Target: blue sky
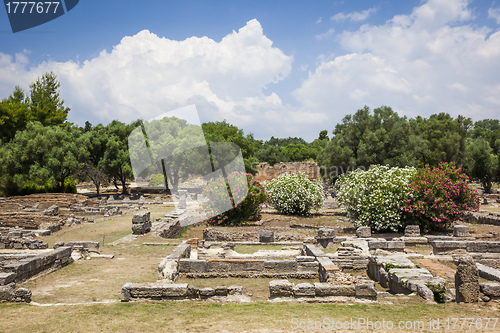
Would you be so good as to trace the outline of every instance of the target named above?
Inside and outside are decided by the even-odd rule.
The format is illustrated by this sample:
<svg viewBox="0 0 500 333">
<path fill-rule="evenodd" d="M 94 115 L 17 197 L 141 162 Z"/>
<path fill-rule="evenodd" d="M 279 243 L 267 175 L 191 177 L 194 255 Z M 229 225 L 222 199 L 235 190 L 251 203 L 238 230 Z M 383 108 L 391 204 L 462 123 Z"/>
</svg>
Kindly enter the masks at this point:
<svg viewBox="0 0 500 333">
<path fill-rule="evenodd" d="M 7 97 L 17 84 L 27 91 L 30 83 L 47 71 L 54 71 L 61 82 L 61 94 L 70 109 L 69 120 L 82 125 L 85 121 L 107 123 L 114 119 L 129 122 L 138 118 L 149 119 L 168 111 L 191 104 L 196 105 L 202 121 L 227 120 L 259 138 L 298 136 L 312 141 L 323 128 L 330 132 L 343 117 L 366 105 L 373 108 L 385 105 L 408 117 L 425 116 L 439 112 L 468 116 L 475 120 L 500 117 L 500 2 L 454 0 L 402 1 L 182 1 L 82 0 L 72 11 L 50 22 L 22 32 L 12 34 L 5 9 L 0 9 L 0 98 Z"/>
</svg>

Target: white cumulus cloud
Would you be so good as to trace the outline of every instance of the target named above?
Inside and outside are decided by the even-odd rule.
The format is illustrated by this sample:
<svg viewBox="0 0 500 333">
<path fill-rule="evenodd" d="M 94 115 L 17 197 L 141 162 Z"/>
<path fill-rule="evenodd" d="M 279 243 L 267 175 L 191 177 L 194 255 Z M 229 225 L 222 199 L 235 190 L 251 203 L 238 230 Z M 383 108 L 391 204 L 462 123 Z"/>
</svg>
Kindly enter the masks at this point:
<svg viewBox="0 0 500 333">
<path fill-rule="evenodd" d="M 427 116 L 434 113 L 447 112 L 454 116 L 461 114 L 476 119 L 500 117 L 500 76 L 500 32 L 493 32 L 488 28 L 479 26 L 473 22 L 474 18 L 466 0 L 430 0 L 413 10 L 410 15 L 399 15 L 382 25 L 364 25 L 356 31 L 345 31 L 340 34 L 340 42 L 348 53 L 323 62 L 312 72 L 302 86 L 294 91 L 294 95 L 302 104 L 303 109 L 328 114 L 332 124 L 338 123 L 345 114 L 353 113 L 364 105 L 372 107 L 387 105 L 401 113 L 413 117 L 417 115 Z"/>
<path fill-rule="evenodd" d="M 500 8 L 496 8 L 490 7 L 488 11 L 488 17 L 496 20 L 497 24 L 500 24 Z"/>
<path fill-rule="evenodd" d="M 356 12 L 346 13 L 342 12 L 338 13 L 331 17 L 331 21 L 332 20 L 339 22 L 348 20 L 350 21 L 359 22 L 364 21 L 369 18 L 369 16 L 376 12 L 378 10 L 375 8 L 369 8 L 371 9 L 364 10 L 360 12 Z"/>
<path fill-rule="evenodd" d="M 147 120 L 165 112 L 193 103 L 197 105 L 202 121 L 226 120 L 248 131 L 267 136 L 264 130 L 273 125 L 277 131 L 293 130 L 294 109 L 284 105 L 276 92 L 263 93 L 268 85 L 283 80 L 291 71 L 293 58 L 274 46 L 272 41 L 264 35 L 262 25 L 255 18 L 238 30 L 228 34 L 219 43 L 207 37 L 193 37 L 180 41 L 167 39 L 145 29 L 132 36 L 125 37 L 109 52 L 103 51 L 97 56 L 82 63 L 72 62 L 50 62 L 29 66 L 29 52 L 14 57 L 0 53 L 0 94 L 8 97 L 16 84 L 28 89 L 28 84 L 47 71 L 54 71 L 61 83 L 61 95 L 72 109 L 68 119 L 81 124 L 86 120 L 106 123 L 114 119 L 127 122 L 140 118 Z"/>
</svg>

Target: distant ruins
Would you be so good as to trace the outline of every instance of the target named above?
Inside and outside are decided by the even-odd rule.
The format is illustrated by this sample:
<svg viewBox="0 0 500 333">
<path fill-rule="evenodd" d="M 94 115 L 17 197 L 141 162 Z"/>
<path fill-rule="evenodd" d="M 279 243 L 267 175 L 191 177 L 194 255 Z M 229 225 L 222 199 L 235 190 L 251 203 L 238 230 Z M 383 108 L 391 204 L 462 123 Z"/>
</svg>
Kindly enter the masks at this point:
<svg viewBox="0 0 500 333">
<path fill-rule="evenodd" d="M 266 162 L 258 164 L 258 172 L 255 178 L 259 181 L 277 179 L 280 175 L 285 174 L 296 174 L 300 172 L 305 173 L 308 179 L 313 180 L 313 179 L 318 180 L 320 179 L 320 169 L 316 162 L 300 162 L 278 163 L 271 166 Z"/>
</svg>

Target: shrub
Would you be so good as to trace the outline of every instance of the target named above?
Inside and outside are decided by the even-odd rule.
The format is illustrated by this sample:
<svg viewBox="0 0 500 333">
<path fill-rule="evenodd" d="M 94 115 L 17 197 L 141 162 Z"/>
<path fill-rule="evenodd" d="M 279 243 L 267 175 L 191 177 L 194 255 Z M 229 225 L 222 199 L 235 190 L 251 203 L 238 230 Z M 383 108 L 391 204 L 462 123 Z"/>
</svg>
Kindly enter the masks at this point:
<svg viewBox="0 0 500 333">
<path fill-rule="evenodd" d="M 341 175 L 336 183 L 337 197 L 336 197 L 340 204 L 344 206 L 348 213 L 350 219 L 354 222 L 356 226 L 368 226 L 375 230 L 391 230 L 396 231 L 402 227 L 402 212 L 400 208 L 409 197 L 410 191 L 407 186 L 416 173 L 416 169 L 412 167 L 403 168 L 375 165 L 373 165 L 366 171 L 358 169 L 346 175 Z"/>
<path fill-rule="evenodd" d="M 207 224 L 218 226 L 231 226 L 248 224 L 252 221 L 260 220 L 261 216 L 261 209 L 260 205 L 267 200 L 267 196 L 263 186 L 258 181 L 254 180 L 251 174 L 246 174 L 243 172 L 235 172 L 228 175 L 227 179 L 221 177 L 210 180 L 203 191 L 203 196 L 209 199 L 201 205 L 201 212 L 211 217 L 206 219 Z M 245 184 L 245 177 L 246 179 L 246 187 Z M 236 206 L 233 205 L 236 201 Z"/>
<path fill-rule="evenodd" d="M 269 199 L 270 204 L 280 213 L 292 215 L 308 215 L 312 209 L 318 209 L 322 206 L 324 199 L 323 186 L 318 180 L 309 180 L 304 173 L 299 173 L 293 175 L 283 174 L 277 179 L 271 181 L 265 184 Z"/>
<path fill-rule="evenodd" d="M 435 169 L 428 166 L 419 169 L 413 180 L 407 187 L 411 192 L 411 197 L 407 199 L 401 208 L 407 220 L 406 224 L 418 224 L 424 231 L 443 229 L 450 226 L 454 220 L 459 219 L 463 211 L 477 210 L 479 207 L 479 199 L 476 191 L 471 188 L 468 184 L 469 180 L 468 176 L 462 172 L 461 168 L 457 169 L 454 163 L 440 163 Z"/>
<path fill-rule="evenodd" d="M 164 184 L 164 176 L 161 174 L 154 174 L 151 178 L 148 184 L 148 186 L 152 187 L 157 186 L 163 186 Z"/>
</svg>

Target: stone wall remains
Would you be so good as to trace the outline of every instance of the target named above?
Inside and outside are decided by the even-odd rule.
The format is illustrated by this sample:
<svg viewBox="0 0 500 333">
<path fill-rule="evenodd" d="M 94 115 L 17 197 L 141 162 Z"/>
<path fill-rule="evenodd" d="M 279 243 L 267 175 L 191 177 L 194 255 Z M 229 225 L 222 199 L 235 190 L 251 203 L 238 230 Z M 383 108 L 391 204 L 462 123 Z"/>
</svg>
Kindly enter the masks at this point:
<svg viewBox="0 0 500 333">
<path fill-rule="evenodd" d="M 275 164 L 271 166 L 266 162 L 258 164 L 258 172 L 255 178 L 259 181 L 269 180 L 276 179 L 282 174 L 296 174 L 300 172 L 305 173 L 308 179 L 312 180 L 315 179 L 320 179 L 320 169 L 316 162 L 295 162 L 285 163 L 283 162 Z"/>
</svg>

